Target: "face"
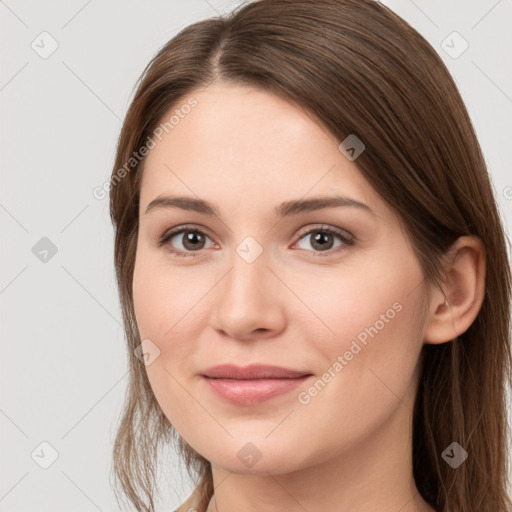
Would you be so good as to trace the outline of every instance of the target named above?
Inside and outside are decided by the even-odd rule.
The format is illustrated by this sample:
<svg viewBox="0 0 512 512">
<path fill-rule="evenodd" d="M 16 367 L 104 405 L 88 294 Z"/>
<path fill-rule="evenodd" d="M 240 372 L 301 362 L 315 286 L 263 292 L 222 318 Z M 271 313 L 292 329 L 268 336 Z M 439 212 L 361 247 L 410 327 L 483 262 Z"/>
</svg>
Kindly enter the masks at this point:
<svg viewBox="0 0 512 512">
<path fill-rule="evenodd" d="M 422 303 L 425 294 L 422 271 L 397 217 L 345 155 L 338 148 L 340 141 L 299 108 L 271 94 L 245 86 L 218 83 L 191 95 L 197 102 L 150 151 L 145 164 L 140 194 L 139 229 L 133 285 L 134 308 L 141 337 L 156 357 L 145 368 L 157 400 L 168 420 L 189 445 L 211 462 L 230 471 L 279 474 L 318 464 L 353 450 L 407 408 L 412 409 L 416 389 L 417 363 L 423 342 Z M 296 370 L 305 377 L 290 379 L 228 380 L 203 377 L 212 366 L 228 364 L 244 367 L 256 363 Z M 337 196 L 353 200 L 317 209 L 298 207 L 282 209 L 284 203 Z M 180 196 L 211 203 L 216 212 L 179 208 L 187 203 L 149 203 L 166 196 Z M 245 455 L 253 455 L 260 459 L 252 467 Z"/>
</svg>

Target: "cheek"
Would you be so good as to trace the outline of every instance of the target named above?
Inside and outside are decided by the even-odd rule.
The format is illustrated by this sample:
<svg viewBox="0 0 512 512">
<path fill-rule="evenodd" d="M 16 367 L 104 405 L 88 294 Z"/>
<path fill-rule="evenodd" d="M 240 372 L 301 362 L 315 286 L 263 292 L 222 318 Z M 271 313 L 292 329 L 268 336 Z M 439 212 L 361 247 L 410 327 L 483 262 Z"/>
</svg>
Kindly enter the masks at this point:
<svg viewBox="0 0 512 512">
<path fill-rule="evenodd" d="M 204 280 L 192 266 L 178 271 L 158 259 L 144 248 L 138 254 L 134 269 L 133 284 L 133 297 L 136 320 L 141 339 L 149 339 L 159 349 L 159 357 L 150 365 L 145 368 L 157 394 L 162 388 L 174 387 L 177 383 L 171 375 L 182 381 L 179 375 L 192 373 L 196 370 L 195 359 L 198 350 L 198 341 L 208 318 L 206 307 L 207 303 L 203 298 L 213 283 Z"/>
<path fill-rule="evenodd" d="M 322 364 L 318 371 L 326 370 L 337 362 L 334 372 L 337 376 L 333 381 L 332 389 L 349 391 L 351 395 L 363 399 L 375 392 L 390 393 L 385 385 L 401 396 L 410 382 L 422 345 L 422 314 L 421 305 L 423 289 L 421 267 L 404 246 L 401 252 L 383 252 L 371 261 L 357 261 L 352 266 L 316 278 L 314 290 L 305 296 L 309 307 L 315 313 L 314 328 L 317 333 L 315 348 Z"/>
<path fill-rule="evenodd" d="M 149 339 L 157 348 L 160 354 L 145 368 L 151 388 L 160 407 L 177 431 L 186 430 L 187 418 L 195 413 L 193 402 L 183 386 L 183 372 L 188 373 L 192 371 L 198 336 L 197 310 L 192 307 L 205 292 L 197 289 L 191 276 L 185 277 L 182 273 L 166 271 L 163 265 L 157 265 L 147 252 L 143 250 L 138 253 L 133 275 L 133 297 L 136 320 L 141 339 Z"/>
<path fill-rule="evenodd" d="M 342 269 L 338 272 L 333 271 L 328 275 L 316 275 L 313 288 L 310 281 L 303 283 L 302 291 L 296 293 L 304 298 L 309 310 L 296 317 L 301 317 L 321 335 L 314 338 L 319 340 L 319 348 L 326 351 L 347 348 L 351 341 L 357 338 L 364 344 L 365 340 L 373 335 L 380 336 L 391 331 L 403 322 L 403 317 L 409 315 L 415 299 L 408 284 L 412 279 L 403 274 L 388 272 L 384 275 L 374 272 L 372 268 L 365 267 L 361 269 Z M 304 305 L 297 303 L 296 307 L 305 310 Z"/>
<path fill-rule="evenodd" d="M 318 346 L 324 360 L 329 362 L 326 369 L 335 364 L 334 372 L 337 376 L 326 387 L 330 388 L 324 397 L 328 401 L 343 397 L 341 401 L 360 415 L 360 403 L 370 403 L 375 405 L 375 415 L 380 408 L 383 415 L 385 410 L 395 406 L 398 398 L 404 396 L 411 382 L 422 346 L 422 301 L 423 287 L 417 284 L 422 282 L 421 269 L 413 257 L 399 261 L 389 259 L 386 273 L 375 266 L 365 266 L 366 272 L 354 271 L 343 276 L 339 283 L 331 283 L 329 291 L 322 299 L 324 306 L 324 320 L 335 333 L 323 338 Z"/>
<path fill-rule="evenodd" d="M 396 411 L 402 414 L 413 410 L 415 397 L 413 379 L 422 344 L 420 333 L 420 288 L 413 292 L 401 281 L 394 281 L 395 286 L 390 282 L 369 289 L 360 296 L 346 291 L 336 296 L 348 301 L 348 307 L 344 307 L 340 300 L 332 302 L 326 299 L 325 320 L 337 334 L 320 337 L 321 342 L 315 344 L 320 361 L 319 378 L 299 396 L 299 403 L 303 405 L 298 411 L 311 432 L 320 431 L 329 442 L 319 441 L 315 449 L 327 456 L 330 450 L 334 450 L 357 443 L 362 437 L 388 421 Z M 292 437 L 294 431 L 286 433 Z"/>
<path fill-rule="evenodd" d="M 165 339 L 170 340 L 186 325 L 197 316 L 194 306 L 205 292 L 204 288 L 193 272 L 180 272 L 170 268 L 150 254 L 148 250 L 143 248 L 138 254 L 134 269 L 133 284 L 133 296 L 136 319 L 141 337 L 153 339 L 157 342 Z"/>
</svg>

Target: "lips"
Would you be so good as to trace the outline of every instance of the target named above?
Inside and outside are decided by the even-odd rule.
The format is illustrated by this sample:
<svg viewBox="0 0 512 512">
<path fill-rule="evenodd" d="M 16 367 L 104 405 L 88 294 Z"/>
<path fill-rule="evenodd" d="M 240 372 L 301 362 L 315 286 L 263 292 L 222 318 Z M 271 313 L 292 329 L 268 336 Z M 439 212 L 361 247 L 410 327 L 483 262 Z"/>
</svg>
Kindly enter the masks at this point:
<svg viewBox="0 0 512 512">
<path fill-rule="evenodd" d="M 225 364 L 209 368 L 201 374 L 204 376 L 211 378 L 234 379 L 240 380 L 255 379 L 285 379 L 301 377 L 312 374 L 306 371 L 294 370 L 276 366 L 270 365 L 254 364 L 244 367 L 229 364 Z"/>
<path fill-rule="evenodd" d="M 201 374 L 209 389 L 214 395 L 237 405 L 254 406 L 277 396 L 290 392 L 309 378 L 312 374 L 307 372 L 268 365 L 255 364 L 245 367 L 240 367 L 233 365 L 221 365 L 210 368 Z"/>
</svg>

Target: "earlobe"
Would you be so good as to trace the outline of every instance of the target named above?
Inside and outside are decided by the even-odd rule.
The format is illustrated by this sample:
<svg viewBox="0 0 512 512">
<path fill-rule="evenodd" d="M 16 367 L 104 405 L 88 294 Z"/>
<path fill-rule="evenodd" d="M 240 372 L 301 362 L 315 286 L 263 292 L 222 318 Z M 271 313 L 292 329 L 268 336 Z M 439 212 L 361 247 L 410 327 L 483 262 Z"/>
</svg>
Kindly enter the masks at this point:
<svg viewBox="0 0 512 512">
<path fill-rule="evenodd" d="M 482 305 L 485 293 L 485 250 L 479 238 L 475 236 L 462 236 L 454 243 L 446 255 L 445 278 L 442 290 L 437 289 L 433 291 L 425 324 L 424 335 L 424 342 L 430 344 L 438 344 L 450 341 L 465 332 L 475 320 Z"/>
</svg>

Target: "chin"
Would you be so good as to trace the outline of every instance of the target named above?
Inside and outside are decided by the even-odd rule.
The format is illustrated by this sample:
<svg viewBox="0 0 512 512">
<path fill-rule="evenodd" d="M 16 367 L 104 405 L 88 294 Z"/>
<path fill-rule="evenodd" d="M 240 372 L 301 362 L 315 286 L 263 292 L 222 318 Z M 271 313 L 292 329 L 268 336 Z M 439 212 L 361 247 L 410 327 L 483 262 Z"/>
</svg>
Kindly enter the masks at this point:
<svg viewBox="0 0 512 512">
<path fill-rule="evenodd" d="M 313 464 L 313 462 L 305 460 L 303 451 L 299 460 L 296 458 L 297 454 L 297 449 L 290 446 L 289 451 L 285 450 L 278 450 L 267 440 L 266 447 L 262 446 L 262 443 L 239 443 L 235 442 L 236 447 L 227 447 L 220 453 L 210 453 L 203 455 L 210 461 L 213 466 L 217 466 L 234 473 L 241 474 L 250 474 L 260 476 L 268 476 L 269 473 L 273 475 L 286 474 L 296 471 Z M 228 452 L 232 452 L 233 456 L 226 456 Z"/>
</svg>

